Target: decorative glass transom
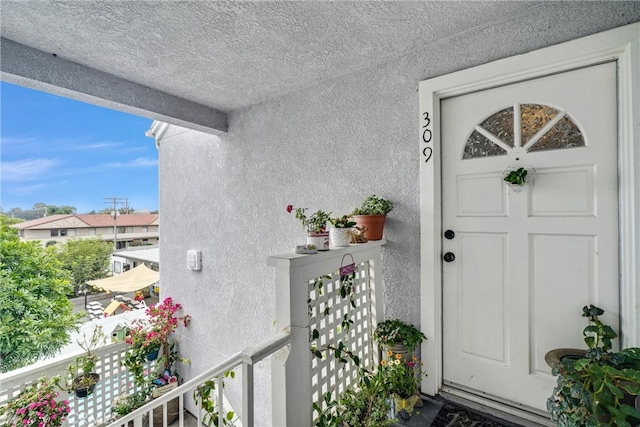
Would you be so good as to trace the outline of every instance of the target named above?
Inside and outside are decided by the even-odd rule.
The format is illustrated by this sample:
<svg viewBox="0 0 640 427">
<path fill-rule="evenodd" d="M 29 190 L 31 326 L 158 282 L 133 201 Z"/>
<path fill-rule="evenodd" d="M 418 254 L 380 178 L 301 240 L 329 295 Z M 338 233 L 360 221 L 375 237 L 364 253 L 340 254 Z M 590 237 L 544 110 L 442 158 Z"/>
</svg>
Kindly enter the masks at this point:
<svg viewBox="0 0 640 427">
<path fill-rule="evenodd" d="M 476 126 L 467 140 L 462 159 L 506 155 L 509 150 L 515 147 L 522 147 L 528 152 L 571 148 L 585 146 L 585 142 L 581 131 L 564 110 L 559 110 L 549 106 L 536 104 L 517 104 L 491 115 Z"/>
</svg>

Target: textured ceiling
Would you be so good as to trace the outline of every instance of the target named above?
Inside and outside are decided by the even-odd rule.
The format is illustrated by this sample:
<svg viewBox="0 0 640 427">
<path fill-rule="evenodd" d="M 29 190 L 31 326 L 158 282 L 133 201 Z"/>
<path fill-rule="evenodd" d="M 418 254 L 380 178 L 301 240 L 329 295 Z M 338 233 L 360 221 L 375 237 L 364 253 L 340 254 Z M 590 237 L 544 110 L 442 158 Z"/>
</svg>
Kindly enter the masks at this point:
<svg viewBox="0 0 640 427">
<path fill-rule="evenodd" d="M 87 67 L 190 102 L 226 112 L 258 103 L 345 74 L 391 60 L 413 50 L 426 48 L 431 44 L 462 35 L 480 38 L 486 29 L 518 22 L 522 32 L 519 37 L 537 38 L 544 32 L 559 32 L 559 21 L 572 22 L 572 12 L 591 16 L 596 28 L 599 20 L 626 23 L 640 19 L 640 2 L 467 1 L 203 1 L 102 1 L 0 0 L 0 27 L 2 38 Z M 34 65 L 47 73 L 47 65 Z M 512 32 L 503 37 L 517 38 Z M 37 51 L 24 51 L 27 57 Z"/>
<path fill-rule="evenodd" d="M 186 2 L 162 1 L 2 1 L 0 11 L 2 37 L 145 86 L 224 111 L 228 111 L 254 104 L 333 77 L 389 60 L 424 44 L 510 18 L 526 9 L 542 6 L 540 2 L 422 2 L 404 1 L 387 2 L 369 1 L 341 2 L 310 1 L 302 2 L 267 1 L 249 2 L 190 1 Z"/>
</svg>

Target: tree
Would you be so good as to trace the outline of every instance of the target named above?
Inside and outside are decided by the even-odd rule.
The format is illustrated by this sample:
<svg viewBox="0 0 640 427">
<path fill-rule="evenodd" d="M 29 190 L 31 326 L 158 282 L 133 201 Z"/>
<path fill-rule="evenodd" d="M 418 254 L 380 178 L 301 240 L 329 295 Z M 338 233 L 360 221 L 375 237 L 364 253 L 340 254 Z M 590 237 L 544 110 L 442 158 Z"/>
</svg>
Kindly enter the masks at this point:
<svg viewBox="0 0 640 427">
<path fill-rule="evenodd" d="M 4 224 L 8 225 L 12 225 L 20 223 L 24 221 L 22 218 L 9 217 L 4 214 L 0 214 L 1 220 Z"/>
<path fill-rule="evenodd" d="M 69 339 L 69 332 L 75 329 L 81 314 L 73 314 L 73 306 L 66 296 L 71 291 L 67 274 L 63 271 L 52 251 L 42 248 L 38 242 L 23 242 L 19 240 L 16 230 L 7 226 L 4 220 L 0 219 L 0 371 L 5 372 L 33 363 L 42 357 L 54 355 Z"/>
<path fill-rule="evenodd" d="M 65 242 L 55 246 L 57 258 L 61 262 L 62 268 L 69 273 L 73 287 L 74 294 L 77 295 L 80 289 L 85 285 L 87 281 L 99 279 L 107 277 L 109 270 L 109 259 L 113 251 L 112 243 L 103 241 L 98 237 L 83 239 L 72 237 Z"/>
</svg>

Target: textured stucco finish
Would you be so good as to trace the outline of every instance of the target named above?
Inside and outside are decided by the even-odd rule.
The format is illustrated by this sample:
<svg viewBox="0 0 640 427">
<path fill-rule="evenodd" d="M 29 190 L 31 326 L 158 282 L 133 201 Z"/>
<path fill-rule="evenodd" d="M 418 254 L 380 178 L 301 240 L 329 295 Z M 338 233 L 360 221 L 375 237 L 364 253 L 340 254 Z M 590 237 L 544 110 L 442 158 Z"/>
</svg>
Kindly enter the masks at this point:
<svg viewBox="0 0 640 427">
<path fill-rule="evenodd" d="M 160 142 L 160 197 L 163 216 L 162 237 L 162 290 L 180 299 L 195 317 L 184 345 L 197 365 L 192 366 L 193 373 L 248 345 L 255 344 L 285 325 L 275 325 L 274 272 L 265 264 L 266 256 L 288 251 L 305 240 L 300 223 L 284 210 L 287 204 L 330 210 L 337 214 L 349 213 L 366 195 L 375 194 L 392 199 L 396 205 L 385 228 L 384 269 L 385 317 L 398 317 L 414 325 L 420 324 L 419 195 L 418 81 L 574 38 L 602 29 L 597 17 L 575 11 L 549 23 L 545 31 L 529 24 L 536 16 L 523 16 L 521 20 L 485 27 L 480 37 L 474 33 L 454 37 L 400 57 L 391 62 L 325 82 L 307 90 L 231 113 L 229 134 L 219 137 L 172 127 Z M 203 271 L 186 272 L 185 255 L 188 249 L 203 250 Z M 268 396 L 259 404 L 259 420 L 269 420 Z M 267 370 L 259 378 L 267 382 Z"/>
<path fill-rule="evenodd" d="M 98 71 L 159 92 L 163 98 L 167 94 L 227 112 L 275 98 L 338 76 L 373 67 L 419 48 L 452 38 L 462 37 L 472 42 L 490 28 L 510 28 L 495 44 L 506 45 L 537 38 L 542 43 L 576 25 L 587 23 L 578 30 L 585 33 L 637 21 L 640 14 L 640 3 L 631 1 L 558 2 L 554 1 L 159 1 L 80 1 L 50 0 L 28 1 L 3 0 L 0 10 L 0 30 L 2 37 L 85 67 L 89 79 Z M 468 50 L 467 56 L 483 58 L 485 52 Z M 112 93 L 120 95 L 128 89 L 115 87 Z M 529 14 L 534 18 L 529 20 L 522 17 Z"/>
</svg>

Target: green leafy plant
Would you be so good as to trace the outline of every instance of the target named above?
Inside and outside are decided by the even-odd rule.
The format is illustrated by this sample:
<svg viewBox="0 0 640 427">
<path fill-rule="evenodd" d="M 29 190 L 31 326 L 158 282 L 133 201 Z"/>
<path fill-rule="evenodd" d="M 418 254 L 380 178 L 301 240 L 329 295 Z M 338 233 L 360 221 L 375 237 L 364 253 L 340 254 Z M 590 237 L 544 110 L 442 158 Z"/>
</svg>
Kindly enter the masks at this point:
<svg viewBox="0 0 640 427">
<path fill-rule="evenodd" d="M 235 413 L 232 411 L 227 412 L 224 417 L 221 417 L 215 400 L 216 382 L 215 380 L 209 380 L 196 388 L 193 393 L 193 398 L 196 404 L 200 404 L 204 414 L 202 422 L 207 426 L 234 426 L 238 418 Z M 235 378 L 235 371 L 225 371 L 223 374 L 223 378 Z M 224 379 L 221 383 L 222 387 L 225 387 Z"/>
<path fill-rule="evenodd" d="M 401 353 L 395 353 L 390 350 L 387 353 L 387 359 L 381 361 L 380 371 L 387 391 L 389 395 L 394 401 L 396 410 L 401 418 L 406 419 L 413 413 L 414 405 L 422 400 L 419 395 L 419 387 L 422 377 L 427 374 L 421 370 L 422 364 L 415 355 L 411 355 L 411 358 L 407 360 Z"/>
<path fill-rule="evenodd" d="M 398 319 L 389 319 L 378 324 L 373 335 L 375 341 L 382 345 L 389 346 L 394 344 L 400 342 L 411 352 L 413 352 L 417 346 L 427 339 L 425 335 L 419 330 L 413 326 L 403 322 Z"/>
<path fill-rule="evenodd" d="M 421 370 L 421 363 L 414 354 L 409 360 L 405 359 L 402 354 L 388 351 L 388 360 L 382 360 L 380 368 L 386 386 L 389 393 L 397 395 L 402 398 L 408 398 L 418 394 L 419 389 L 419 385 L 423 375 L 427 375 Z"/>
<path fill-rule="evenodd" d="M 102 326 L 96 325 L 89 339 L 85 334 L 81 339 L 76 340 L 77 344 L 83 349 L 85 353 L 75 358 L 74 362 L 67 366 L 66 376 L 58 381 L 57 384 L 60 389 L 70 392 L 80 392 L 85 396 L 89 394 L 93 391 L 93 387 L 98 383 L 100 376 L 94 372 L 98 359 L 96 350 L 106 343 L 106 336 L 103 331 Z"/>
<path fill-rule="evenodd" d="M 515 185 L 521 186 L 525 186 L 525 179 L 528 173 L 526 169 L 522 167 L 511 171 L 508 175 L 504 177 L 504 181 L 508 182 Z"/>
<path fill-rule="evenodd" d="M 339 228 L 350 228 L 355 226 L 356 222 L 352 220 L 350 216 L 344 215 L 341 217 L 330 218 L 330 222 L 334 227 Z"/>
<path fill-rule="evenodd" d="M 387 397 L 388 393 L 382 373 L 379 371 L 372 373 L 361 371 L 360 378 L 356 386 L 347 390 L 339 400 L 338 411 L 338 416 L 345 426 L 354 427 L 382 427 L 391 425 L 393 420 L 389 418 L 389 412 L 391 408 L 391 404 Z"/>
<path fill-rule="evenodd" d="M 308 208 L 295 208 L 295 218 L 301 221 L 303 226 L 308 233 L 312 233 L 325 232 L 327 223 L 331 220 L 331 212 L 326 212 L 322 210 L 319 210 L 307 217 L 305 212 Z M 293 205 L 287 205 L 286 211 L 290 213 L 294 211 Z"/>
<path fill-rule="evenodd" d="M 57 398 L 59 394 L 55 389 L 58 378 L 54 377 L 50 380 L 43 376 L 41 376 L 36 383 L 23 388 L 19 395 L 12 399 L 6 404 L 0 407 L 0 424 L 9 427 L 58 427 L 62 425 L 70 411 L 70 407 L 68 401 L 64 400 L 60 401 Z"/>
<path fill-rule="evenodd" d="M 360 207 L 356 208 L 352 213 L 352 215 L 387 215 L 393 208 L 393 202 L 389 200 L 373 195 L 365 199 Z"/>
<path fill-rule="evenodd" d="M 119 416 L 124 416 L 143 406 L 148 402 L 151 392 L 149 387 L 148 387 L 131 394 L 125 392 L 114 399 L 111 406 L 111 411 Z"/>
<path fill-rule="evenodd" d="M 21 242 L 18 236 L 17 230 L 8 226 L 5 221 L 0 219 L 0 320 L 0 371 L 4 372 L 34 363 L 40 358 L 55 355 L 61 347 L 69 342 L 69 333 L 77 328 L 77 323 L 84 313 L 73 314 L 73 305 L 66 296 L 73 291 L 69 284 L 68 275 L 56 257 L 53 248 L 45 249 L 37 242 Z"/>
<path fill-rule="evenodd" d="M 602 323 L 599 318 L 605 311 L 590 304 L 584 307 L 582 316 L 589 318 L 590 324 L 583 329 L 584 340 L 589 350 L 584 358 L 563 358 L 559 365 L 553 368 L 552 373 L 558 376 L 557 383 L 552 395 L 547 401 L 547 409 L 552 419 L 556 420 L 559 426 L 595 426 L 608 425 L 625 426 L 640 425 L 640 411 L 633 406 L 634 396 L 640 395 L 640 348 L 628 348 L 618 352 L 611 352 L 612 340 L 618 336 L 611 327 Z"/>
<path fill-rule="evenodd" d="M 84 374 L 88 374 L 94 372 L 98 359 L 96 350 L 106 343 L 106 336 L 104 333 L 101 325 L 96 325 L 89 339 L 84 335 L 83 338 L 76 341 L 79 346 L 85 351 L 84 355 L 79 357 L 79 361 L 81 369 Z"/>
</svg>

